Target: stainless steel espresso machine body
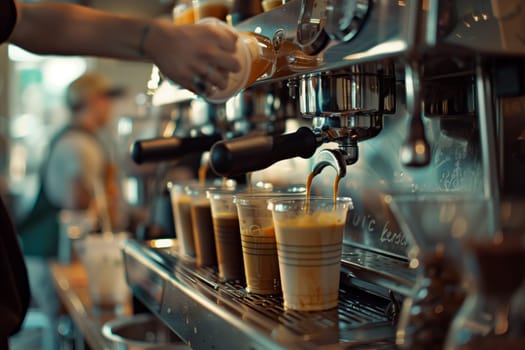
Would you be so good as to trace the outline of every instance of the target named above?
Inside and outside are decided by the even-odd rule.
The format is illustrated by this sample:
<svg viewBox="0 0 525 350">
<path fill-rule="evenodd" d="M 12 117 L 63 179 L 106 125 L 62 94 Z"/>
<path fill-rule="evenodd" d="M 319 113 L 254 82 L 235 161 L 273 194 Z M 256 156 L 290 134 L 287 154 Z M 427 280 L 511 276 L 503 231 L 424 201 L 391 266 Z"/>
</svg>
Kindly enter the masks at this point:
<svg viewBox="0 0 525 350">
<path fill-rule="evenodd" d="M 329 312 L 307 313 L 284 311 L 279 299 L 245 294 L 241 286 L 219 283 L 211 270 L 170 263 L 169 251 L 130 243 L 125 250 L 130 284 L 152 310 L 195 348 L 247 349 L 286 348 L 354 348 L 358 349 L 407 348 L 443 348 L 447 329 L 462 300 L 458 293 L 460 279 L 442 260 L 434 265 L 415 253 L 413 247 L 423 250 L 423 241 L 408 223 L 418 221 L 418 210 L 393 213 L 390 202 L 404 195 L 438 196 L 441 192 L 472 196 L 491 204 L 484 211 L 490 223 L 483 226 L 495 230 L 505 224 L 500 218 L 500 207 L 509 200 L 521 199 L 525 193 L 524 135 L 525 73 L 522 62 L 525 56 L 525 5 L 522 1 L 482 0 L 459 1 L 311 0 L 293 0 L 236 25 L 237 30 L 254 32 L 272 39 L 277 55 L 282 47 L 281 68 L 254 85 L 261 88 L 277 82 L 285 83 L 290 98 L 296 100 L 299 117 L 312 123 L 288 134 L 256 135 L 219 141 L 211 148 L 211 165 L 218 174 L 225 176 L 261 170 L 283 159 L 301 157 L 311 160 L 311 170 L 319 173 L 313 185 L 314 193 L 332 195 L 335 175 L 342 176 L 338 195 L 353 197 L 355 205 L 347 219 L 342 260 L 340 307 Z M 449 247 L 444 240 L 437 239 L 431 243 L 446 252 Z M 429 319 L 436 320 L 429 329 Z"/>
<path fill-rule="evenodd" d="M 150 202 L 149 214 L 143 216 L 149 223 L 139 223 L 136 236 L 140 240 L 176 236 L 170 198 L 170 192 L 173 185 L 194 180 L 197 181 L 201 167 L 206 162 L 208 151 L 215 142 L 240 136 L 267 135 L 281 134 L 285 131 L 286 120 L 297 117 L 296 104 L 291 102 L 286 84 L 278 81 L 267 85 L 249 88 L 224 103 L 212 103 L 164 78 L 155 65 L 148 83 L 144 109 L 149 118 L 162 120 L 162 132 L 157 132 L 154 137 L 135 139 L 130 148 L 130 164 L 138 171 L 154 171 L 151 177 Z M 210 170 L 203 174 L 208 178 L 218 178 Z"/>
<path fill-rule="evenodd" d="M 318 20 L 310 19 L 311 23 L 322 23 L 317 30 L 325 32 L 316 38 L 326 45 L 316 55 L 316 67 L 295 66 L 292 51 L 289 68 L 270 78 L 287 80 L 291 93 L 299 100 L 299 113 L 306 118 L 312 118 L 312 132 L 316 141 L 306 140 L 301 151 L 311 157 L 320 145 L 333 141 L 351 160 L 342 191 L 358 187 L 352 194 L 359 196 L 366 191 L 394 193 L 454 191 L 483 192 L 486 196 L 498 199 L 502 192 L 516 193 L 520 186 L 504 186 L 518 171 L 500 171 L 506 167 L 519 167 L 518 162 L 503 160 L 514 151 L 500 149 L 498 136 L 503 135 L 504 125 L 501 121 L 501 104 L 508 96 L 498 96 L 494 90 L 505 85 L 502 74 L 514 72 L 516 81 L 522 79 L 519 56 L 523 54 L 523 45 L 517 42 L 510 47 L 503 44 L 510 31 L 522 29 L 504 25 L 492 11 L 501 11 L 500 5 L 486 1 L 455 2 L 451 1 L 396 2 L 386 1 L 318 1 L 311 2 L 291 1 L 273 11 L 262 14 L 239 25 L 238 30 L 253 31 L 272 38 L 275 43 L 284 38 L 298 43 L 298 23 L 306 21 L 301 15 L 310 12 L 304 9 L 309 6 L 326 6 L 324 17 Z M 393 231 L 380 239 L 370 237 L 356 240 L 374 248 L 405 257 L 406 242 Z M 228 169 L 218 160 L 217 167 L 225 173 L 256 170 L 257 166 Z M 516 91 L 508 92 L 509 96 L 520 95 L 523 83 L 516 83 Z M 377 211 L 362 214 L 365 220 L 355 219 L 362 228 L 368 216 Z M 355 139 L 359 144 L 359 153 L 350 147 Z M 469 32 L 468 26 L 476 26 L 476 31 Z M 332 40 L 323 39 L 327 34 Z"/>
</svg>

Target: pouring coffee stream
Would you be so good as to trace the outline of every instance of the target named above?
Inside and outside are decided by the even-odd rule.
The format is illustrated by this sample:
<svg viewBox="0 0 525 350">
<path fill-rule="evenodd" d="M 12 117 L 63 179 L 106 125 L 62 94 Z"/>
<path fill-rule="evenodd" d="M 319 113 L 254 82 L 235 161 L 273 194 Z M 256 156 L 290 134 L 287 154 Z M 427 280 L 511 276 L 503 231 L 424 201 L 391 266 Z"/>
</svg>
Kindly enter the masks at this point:
<svg viewBox="0 0 525 350">
<path fill-rule="evenodd" d="M 318 175 L 328 166 L 334 168 L 336 172 L 336 177 L 334 181 L 333 191 L 334 203 L 336 203 L 339 185 L 340 180 L 346 175 L 346 162 L 343 154 L 340 150 L 326 149 L 328 150 L 323 150 L 315 157 L 313 169 L 309 176 L 307 180 L 306 191 L 306 196 L 307 200 L 306 204 L 308 205 L 311 194 L 311 187 L 314 177 Z"/>
</svg>

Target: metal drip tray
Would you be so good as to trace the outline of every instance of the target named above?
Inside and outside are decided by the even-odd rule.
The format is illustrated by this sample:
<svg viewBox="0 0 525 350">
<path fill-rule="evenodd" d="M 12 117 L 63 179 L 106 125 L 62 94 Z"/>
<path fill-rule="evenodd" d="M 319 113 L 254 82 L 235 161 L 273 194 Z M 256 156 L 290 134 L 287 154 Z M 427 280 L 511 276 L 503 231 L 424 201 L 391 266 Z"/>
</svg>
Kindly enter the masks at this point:
<svg viewBox="0 0 525 350">
<path fill-rule="evenodd" d="M 387 314 L 387 310 L 390 301 L 373 297 L 362 291 L 354 289 L 340 289 L 340 301 L 337 309 L 319 312 L 286 311 L 283 306 L 282 296 L 264 296 L 247 293 L 243 286 L 232 283 L 214 283 L 218 276 L 214 269 L 201 269 L 183 264 L 179 268 L 181 274 L 187 274 L 183 277 L 192 279 L 196 273 L 201 281 L 204 275 L 206 283 L 213 287 L 224 302 L 240 309 L 249 308 L 254 310 L 271 321 L 279 324 L 299 336 L 305 336 L 311 340 L 318 334 L 335 331 L 354 329 L 359 327 L 372 326 L 378 324 L 390 324 L 390 320 Z"/>
<path fill-rule="evenodd" d="M 343 250 L 342 258 L 341 258 L 343 270 L 362 281 L 367 281 L 382 287 L 396 292 L 403 295 L 409 295 L 416 278 L 415 270 L 409 269 L 407 261 L 399 258 L 387 256 L 383 254 L 372 251 L 346 245 L 344 245 Z"/>
<path fill-rule="evenodd" d="M 340 290 L 340 300 L 338 308 L 320 312 L 285 311 L 281 296 L 263 296 L 247 293 L 242 285 L 234 283 L 223 283 L 219 281 L 217 271 L 212 268 L 199 268 L 193 262 L 181 261 L 170 247 L 159 249 L 144 246 L 132 241 L 126 247 L 124 251 L 128 281 L 136 296 L 140 299 L 183 339 L 195 348 L 234 349 L 316 349 L 322 348 L 339 349 L 353 348 L 366 349 L 385 349 L 394 348 L 394 336 L 395 328 L 388 312 L 391 300 L 367 292 L 352 286 L 342 286 Z M 141 280 L 133 276 L 142 276 Z M 162 297 L 158 294 L 162 288 Z"/>
</svg>

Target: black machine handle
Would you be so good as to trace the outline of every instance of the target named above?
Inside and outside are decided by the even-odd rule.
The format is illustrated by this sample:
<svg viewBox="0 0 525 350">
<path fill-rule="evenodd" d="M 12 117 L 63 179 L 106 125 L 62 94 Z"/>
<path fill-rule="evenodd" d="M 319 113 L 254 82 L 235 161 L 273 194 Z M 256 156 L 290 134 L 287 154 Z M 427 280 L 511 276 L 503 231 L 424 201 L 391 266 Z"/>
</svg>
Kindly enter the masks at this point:
<svg viewBox="0 0 525 350">
<path fill-rule="evenodd" d="M 204 152 L 209 150 L 214 144 L 222 139 L 222 135 L 217 134 L 210 135 L 184 138 L 171 137 L 167 138 L 159 138 L 144 140 L 139 140 L 134 143 L 131 148 L 131 156 L 135 163 L 140 164 L 147 162 L 155 162 L 175 160 L 190 153 Z"/>
<path fill-rule="evenodd" d="M 217 175 L 226 177 L 234 175 L 238 175 L 257 170 L 263 169 L 281 160 L 292 158 L 298 156 L 304 158 L 310 158 L 315 152 L 318 145 L 314 132 L 309 127 L 301 127 L 296 132 L 275 136 L 245 136 L 234 139 L 217 142 L 210 150 L 210 165 L 212 169 Z"/>
</svg>

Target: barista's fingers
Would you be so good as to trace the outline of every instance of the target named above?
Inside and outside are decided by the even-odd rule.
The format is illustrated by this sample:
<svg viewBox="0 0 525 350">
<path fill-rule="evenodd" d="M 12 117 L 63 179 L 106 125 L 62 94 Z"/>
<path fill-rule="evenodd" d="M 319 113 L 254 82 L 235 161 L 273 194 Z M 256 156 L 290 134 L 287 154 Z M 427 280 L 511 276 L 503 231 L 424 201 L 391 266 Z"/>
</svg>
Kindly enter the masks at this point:
<svg viewBox="0 0 525 350">
<path fill-rule="evenodd" d="M 201 71 L 194 66 L 186 71 L 183 78 L 179 79 L 179 84 L 183 87 L 199 95 L 205 95 L 208 89 L 209 89 L 208 84 L 209 86 L 207 79 L 199 72 Z"/>
<path fill-rule="evenodd" d="M 228 73 L 223 70 L 215 68 L 213 65 L 209 64 L 206 67 L 202 68 L 201 73 L 202 78 L 210 85 L 208 88 L 215 87 L 222 89 L 226 88 L 227 84 L 228 77 Z"/>
<path fill-rule="evenodd" d="M 242 55 L 229 55 L 222 53 L 218 53 L 213 60 L 213 66 L 220 70 L 224 70 L 230 72 L 237 72 L 241 70 L 241 66 L 246 64 L 247 57 L 242 57 Z M 243 62 L 240 61 L 243 60 Z"/>
<path fill-rule="evenodd" d="M 192 80 L 192 87 L 193 91 L 200 95 L 206 95 L 207 93 L 209 84 L 199 75 L 195 75 Z"/>
<path fill-rule="evenodd" d="M 214 24 L 208 24 L 200 23 L 198 29 L 202 30 L 197 37 L 201 38 L 199 40 L 203 41 L 204 46 L 208 46 L 218 47 L 220 51 L 235 52 L 236 48 L 236 43 L 238 39 L 238 35 L 235 30 L 227 26 L 218 26 Z M 192 32 L 194 32 L 196 28 L 192 28 Z M 199 35 L 204 34 L 206 35 Z"/>
<path fill-rule="evenodd" d="M 196 60 L 199 61 L 205 62 L 214 68 L 219 70 L 223 70 L 229 72 L 237 72 L 241 69 L 241 65 L 246 64 L 245 61 L 249 58 L 245 55 L 243 56 L 244 51 L 239 53 L 238 53 L 235 45 L 236 37 L 234 36 L 228 40 L 229 46 L 227 50 L 224 45 L 222 45 L 214 40 L 215 41 L 209 41 L 210 38 L 206 38 L 208 42 L 202 45 L 200 50 L 196 56 Z M 231 35 L 228 30 L 221 34 Z"/>
<path fill-rule="evenodd" d="M 220 48 L 229 52 L 235 52 L 236 48 L 236 43 L 239 39 L 237 34 L 230 30 L 226 31 L 221 32 L 221 37 L 217 38 L 215 42 Z"/>
</svg>

